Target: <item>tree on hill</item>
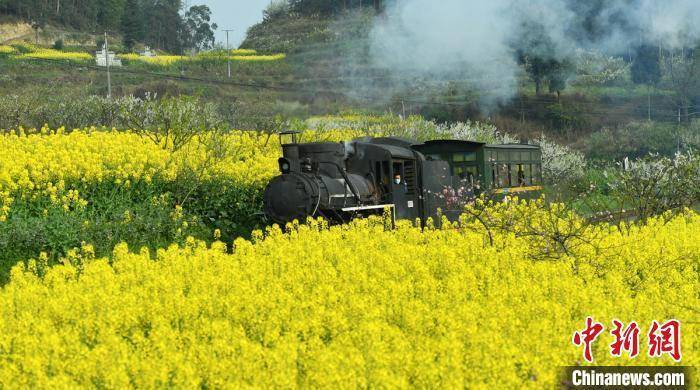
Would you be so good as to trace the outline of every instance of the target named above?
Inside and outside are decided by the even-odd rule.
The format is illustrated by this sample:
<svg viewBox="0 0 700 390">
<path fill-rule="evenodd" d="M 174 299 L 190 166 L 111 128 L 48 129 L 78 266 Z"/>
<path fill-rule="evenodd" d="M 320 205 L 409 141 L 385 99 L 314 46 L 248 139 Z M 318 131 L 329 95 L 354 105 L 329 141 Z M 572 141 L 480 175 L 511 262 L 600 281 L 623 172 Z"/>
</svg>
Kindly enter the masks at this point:
<svg viewBox="0 0 700 390">
<path fill-rule="evenodd" d="M 286 0 L 289 6 L 289 10 L 300 15 L 329 15 L 336 14 L 340 12 L 355 8 L 372 7 L 379 13 L 386 5 L 386 0 Z"/>
<path fill-rule="evenodd" d="M 661 79 L 660 51 L 658 47 L 651 46 L 646 44 L 638 47 L 636 51 L 636 57 L 632 65 L 631 70 L 632 81 L 636 84 L 642 84 L 647 85 L 648 99 L 648 119 L 651 120 L 651 89 L 658 84 Z"/>
<path fill-rule="evenodd" d="M 568 80 L 573 72 L 573 61 L 558 49 L 543 24 L 535 20 L 525 20 L 518 27 L 520 32 L 511 44 L 517 55 L 518 62 L 522 65 L 534 83 L 537 95 L 541 95 L 545 86 L 549 86 L 549 92 L 559 94 L 566 88 Z"/>
<path fill-rule="evenodd" d="M 215 23 L 211 23 L 211 12 L 209 7 L 205 5 L 193 6 L 186 12 L 183 32 L 185 36 L 183 38 L 186 48 L 198 51 L 212 48 L 215 42 L 214 30 L 218 27 Z"/>
<path fill-rule="evenodd" d="M 97 21 L 102 29 L 110 31 L 116 31 L 120 29 L 122 18 L 125 11 L 125 0 L 104 0 L 98 3 L 97 14 Z"/>
<path fill-rule="evenodd" d="M 288 0 L 272 0 L 263 12 L 263 21 L 268 21 L 283 17 L 289 14 L 290 10 L 290 5 Z"/>
<path fill-rule="evenodd" d="M 648 45 L 640 45 L 636 51 L 636 57 L 631 69 L 631 74 L 633 82 L 637 84 L 654 85 L 658 84 L 661 78 L 661 72 L 659 48 Z"/>
<path fill-rule="evenodd" d="M 556 93 L 558 96 L 566 88 L 569 80 L 574 72 L 574 66 L 573 61 L 567 58 L 550 58 L 536 54 L 529 54 L 521 51 L 518 57 L 519 63 L 524 66 L 525 70 L 535 85 L 536 95 L 541 95 L 546 85 L 550 93 Z"/>
<path fill-rule="evenodd" d="M 121 25 L 121 30 L 123 37 L 123 44 L 127 50 L 132 51 L 137 41 L 143 40 L 143 21 L 139 3 L 138 0 L 127 0 L 125 7 Z"/>
<path fill-rule="evenodd" d="M 150 46 L 177 53 L 182 52 L 186 45 L 182 33 L 185 22 L 182 14 L 183 0 L 17 0 L 0 0 L 0 12 L 20 18 L 40 26 L 49 23 L 57 24 L 91 33 L 114 32 L 121 32 L 129 36 L 124 39 L 131 47 L 137 41 L 141 41 Z M 148 29 L 141 28 L 147 24 Z"/>
<path fill-rule="evenodd" d="M 674 91 L 675 102 L 681 115 L 680 119 L 686 122 L 690 122 L 691 116 L 691 110 L 694 100 L 698 98 L 700 89 L 700 50 L 696 49 L 679 49 L 681 50 L 672 51 L 665 55 L 663 61 L 664 86 L 668 87 Z"/>
<path fill-rule="evenodd" d="M 142 9 L 147 29 L 145 30 L 144 39 L 146 43 L 153 47 L 175 53 L 182 53 L 185 45 L 181 40 L 182 35 L 180 33 L 184 23 L 180 13 L 182 6 L 182 0 L 141 0 Z"/>
<path fill-rule="evenodd" d="M 575 70 L 575 67 L 572 61 L 568 59 L 564 59 L 560 60 L 556 60 L 552 61 L 548 76 L 549 82 L 549 93 L 556 93 L 558 97 L 560 96 L 562 91 L 567 87 L 568 82 Z"/>
</svg>

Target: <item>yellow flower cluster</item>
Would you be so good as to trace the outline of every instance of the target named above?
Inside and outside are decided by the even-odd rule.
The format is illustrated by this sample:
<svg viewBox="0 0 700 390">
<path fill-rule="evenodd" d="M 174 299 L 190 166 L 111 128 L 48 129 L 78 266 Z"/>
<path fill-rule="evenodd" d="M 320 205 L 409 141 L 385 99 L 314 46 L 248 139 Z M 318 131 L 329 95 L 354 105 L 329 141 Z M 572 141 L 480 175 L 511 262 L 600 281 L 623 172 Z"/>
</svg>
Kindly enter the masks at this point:
<svg viewBox="0 0 700 390">
<path fill-rule="evenodd" d="M 612 357 L 609 352 L 611 320 L 637 321 L 645 332 L 652 320 L 680 319 L 682 326 L 683 366 L 700 364 L 697 304 L 700 282 L 697 266 L 700 260 L 700 215 L 687 214 L 668 221 L 659 219 L 622 233 L 615 228 L 599 227 L 592 249 L 555 261 L 527 261 L 531 243 L 508 233 L 496 236 L 496 246 L 487 245 L 476 227 L 425 231 L 402 222 L 397 230 L 386 230 L 381 220 L 358 220 L 347 226 L 330 227 L 316 221 L 288 226 L 286 234 L 274 227 L 255 234 L 253 241 L 235 240 L 233 254 L 227 254 L 223 242 L 209 248 L 191 238 L 183 248 L 173 246 L 150 255 L 148 250 L 131 253 L 125 245 L 117 247 L 110 259 L 95 259 L 90 246 L 72 252 L 61 266 L 48 269 L 43 258 L 13 268 L 11 281 L 0 293 L 0 386 L 45 387 L 285 387 L 557 388 L 561 366 L 581 364 L 583 351 L 572 344 L 572 333 L 582 328 L 588 315 L 609 327 L 593 345 L 595 365 L 671 365 L 670 357 L 648 358 L 645 337 L 640 337 L 642 354 L 635 359 Z"/>
<path fill-rule="evenodd" d="M 68 191 L 81 184 L 100 183 L 107 181 L 127 187 L 138 182 L 150 183 L 156 179 L 168 182 L 175 180 L 180 172 L 186 168 L 199 167 L 210 162 L 206 150 L 197 142 L 191 142 L 189 146 L 175 152 L 164 149 L 147 137 L 130 132 L 98 131 L 94 128 L 67 132 L 63 128 L 53 131 L 43 127 L 39 130 L 19 130 L 3 133 L 0 137 L 0 221 L 5 219 L 17 194 L 27 197 L 46 196 L 56 203 L 69 207 L 82 204 L 75 193 L 64 199 Z M 278 172 L 277 161 L 280 151 L 278 140 L 265 134 L 243 131 L 232 131 L 221 140 L 229 151 L 228 155 L 215 165 L 206 165 L 202 178 L 226 178 L 240 184 L 262 186 Z M 323 133 L 308 132 L 304 136 L 306 140 L 340 140 L 347 136 L 339 131 L 330 131 Z"/>
<path fill-rule="evenodd" d="M 252 49 L 235 49 L 230 51 L 231 55 L 239 55 L 243 56 L 248 55 L 256 55 L 257 53 L 257 51 Z"/>
<path fill-rule="evenodd" d="M 121 54 L 116 55 L 118 58 L 130 61 L 138 61 L 159 66 L 168 66 L 181 61 L 196 61 L 208 58 L 216 58 L 229 59 L 233 61 L 260 62 L 278 61 L 286 58 L 286 54 L 261 55 L 257 55 L 257 51 L 248 49 L 231 50 L 230 55 L 219 56 L 215 53 L 201 53 L 196 56 L 168 55 L 159 55 L 152 57 L 146 57 L 135 53 Z M 15 54 L 17 59 L 28 59 L 37 58 L 42 59 L 83 61 L 95 59 L 92 54 L 85 52 L 68 52 L 45 48 L 38 48 L 30 44 L 22 43 L 14 43 L 13 46 L 0 45 L 0 54 Z M 18 49 L 25 54 L 16 54 Z"/>
<path fill-rule="evenodd" d="M 230 56 L 249 56 L 258 54 L 256 50 L 248 49 L 233 49 L 228 52 Z M 215 50 L 213 51 L 206 51 L 198 53 L 198 57 L 217 57 L 226 56 L 226 51 Z"/>
<path fill-rule="evenodd" d="M 15 51 L 15 49 L 11 46 L 4 45 L 0 45 L 0 54 L 13 54 Z"/>
<path fill-rule="evenodd" d="M 268 61 L 277 61 L 282 60 L 286 58 L 286 54 L 275 54 L 273 55 L 238 55 L 230 56 L 231 60 L 238 61 L 263 62 Z"/>
<path fill-rule="evenodd" d="M 14 191 L 22 190 L 26 191 L 41 190 L 57 183 L 69 181 L 100 182 L 106 179 L 136 180 L 145 179 L 156 174 L 172 175 L 167 166 L 168 153 L 153 143 L 132 133 L 102 132 L 89 129 L 65 133 L 65 128 L 54 131 L 43 128 L 38 132 L 21 130 L 4 133 L 0 138 L 0 165 L 4 166 L 0 173 L 0 189 Z"/>
<path fill-rule="evenodd" d="M 23 59 L 29 59 L 34 58 L 56 60 L 67 60 L 80 61 L 91 60 L 94 58 L 91 54 L 84 52 L 66 52 L 53 49 L 49 49 L 41 48 L 26 54 L 23 54 L 17 57 Z"/>
<path fill-rule="evenodd" d="M 119 54 L 118 57 L 119 58 L 131 61 L 139 61 L 151 64 L 163 66 L 167 66 L 179 61 L 186 61 L 190 60 L 190 57 L 177 55 L 159 55 L 151 57 L 142 56 L 138 54 L 132 53 L 127 54 Z"/>
<path fill-rule="evenodd" d="M 147 57 L 132 53 L 130 54 L 122 54 L 118 55 L 119 58 L 131 61 L 140 61 L 154 65 L 167 66 L 180 61 L 196 61 L 208 58 L 213 58 L 226 60 L 227 59 L 234 61 L 264 62 L 269 61 L 278 61 L 286 58 L 286 54 L 262 55 L 254 55 L 257 53 L 252 50 L 237 50 L 232 52 L 233 55 L 229 56 L 218 56 L 213 54 L 203 53 L 193 57 L 188 56 L 168 55 L 160 55 L 152 57 Z"/>
<path fill-rule="evenodd" d="M 11 42 L 10 45 L 16 49 L 22 52 L 28 53 L 29 52 L 33 52 L 37 50 L 36 46 L 30 43 L 24 42 Z"/>
</svg>

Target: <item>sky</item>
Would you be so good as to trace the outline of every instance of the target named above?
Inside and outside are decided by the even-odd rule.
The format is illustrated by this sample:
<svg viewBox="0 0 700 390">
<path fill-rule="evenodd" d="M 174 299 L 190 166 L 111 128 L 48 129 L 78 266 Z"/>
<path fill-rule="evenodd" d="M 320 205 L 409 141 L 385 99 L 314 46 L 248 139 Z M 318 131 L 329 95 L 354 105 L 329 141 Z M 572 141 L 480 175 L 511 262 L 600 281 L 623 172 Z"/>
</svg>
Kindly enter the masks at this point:
<svg viewBox="0 0 700 390">
<path fill-rule="evenodd" d="M 270 0 L 190 0 L 184 2 L 193 5 L 198 5 L 203 4 L 209 6 L 212 12 L 213 21 L 219 26 L 216 32 L 216 41 L 225 43 L 226 39 L 226 34 L 223 29 L 232 29 L 235 31 L 230 32 L 230 44 L 232 48 L 238 47 L 245 37 L 245 34 L 248 28 L 262 20 L 262 12 L 270 2 Z"/>
</svg>

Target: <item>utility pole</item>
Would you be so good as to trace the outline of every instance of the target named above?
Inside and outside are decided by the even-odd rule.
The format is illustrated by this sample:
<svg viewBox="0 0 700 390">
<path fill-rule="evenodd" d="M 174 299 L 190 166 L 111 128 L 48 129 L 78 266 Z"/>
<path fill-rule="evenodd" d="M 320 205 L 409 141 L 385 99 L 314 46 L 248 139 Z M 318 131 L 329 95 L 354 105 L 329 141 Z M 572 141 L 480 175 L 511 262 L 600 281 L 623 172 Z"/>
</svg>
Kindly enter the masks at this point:
<svg viewBox="0 0 700 390">
<path fill-rule="evenodd" d="M 677 153 L 680 153 L 681 149 L 681 134 L 680 136 L 681 128 L 681 109 L 679 106 L 678 111 L 678 118 L 677 137 Z"/>
<path fill-rule="evenodd" d="M 222 30 L 226 32 L 226 47 L 227 53 L 226 51 L 227 58 L 227 62 L 228 78 L 231 78 L 231 54 L 229 44 L 229 32 L 233 31 L 235 30 L 229 29 L 225 30 Z"/>
<path fill-rule="evenodd" d="M 651 85 L 648 85 L 648 121 L 651 122 Z"/>
<path fill-rule="evenodd" d="M 107 72 L 108 92 L 108 99 L 110 99 L 111 101 L 112 93 L 111 82 L 110 63 L 108 45 L 108 35 L 106 31 L 104 35 L 105 39 L 104 48 Z"/>
</svg>

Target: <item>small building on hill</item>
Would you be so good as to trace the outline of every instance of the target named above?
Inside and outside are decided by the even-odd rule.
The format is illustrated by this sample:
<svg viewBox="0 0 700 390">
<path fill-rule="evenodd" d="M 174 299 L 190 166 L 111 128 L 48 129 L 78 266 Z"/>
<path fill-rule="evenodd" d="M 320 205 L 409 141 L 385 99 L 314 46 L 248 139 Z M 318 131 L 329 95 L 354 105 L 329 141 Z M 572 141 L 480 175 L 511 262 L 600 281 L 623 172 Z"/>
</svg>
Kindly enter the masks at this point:
<svg viewBox="0 0 700 390">
<path fill-rule="evenodd" d="M 143 52 L 140 53 L 141 56 L 146 57 L 155 57 L 156 55 L 155 53 L 151 51 L 149 46 L 146 46 Z"/>
<path fill-rule="evenodd" d="M 121 60 L 116 57 L 115 53 L 111 51 L 107 51 L 105 46 L 103 45 L 102 49 L 96 52 L 96 62 L 98 66 L 106 67 L 109 62 L 109 67 L 121 67 L 122 65 Z"/>
</svg>

